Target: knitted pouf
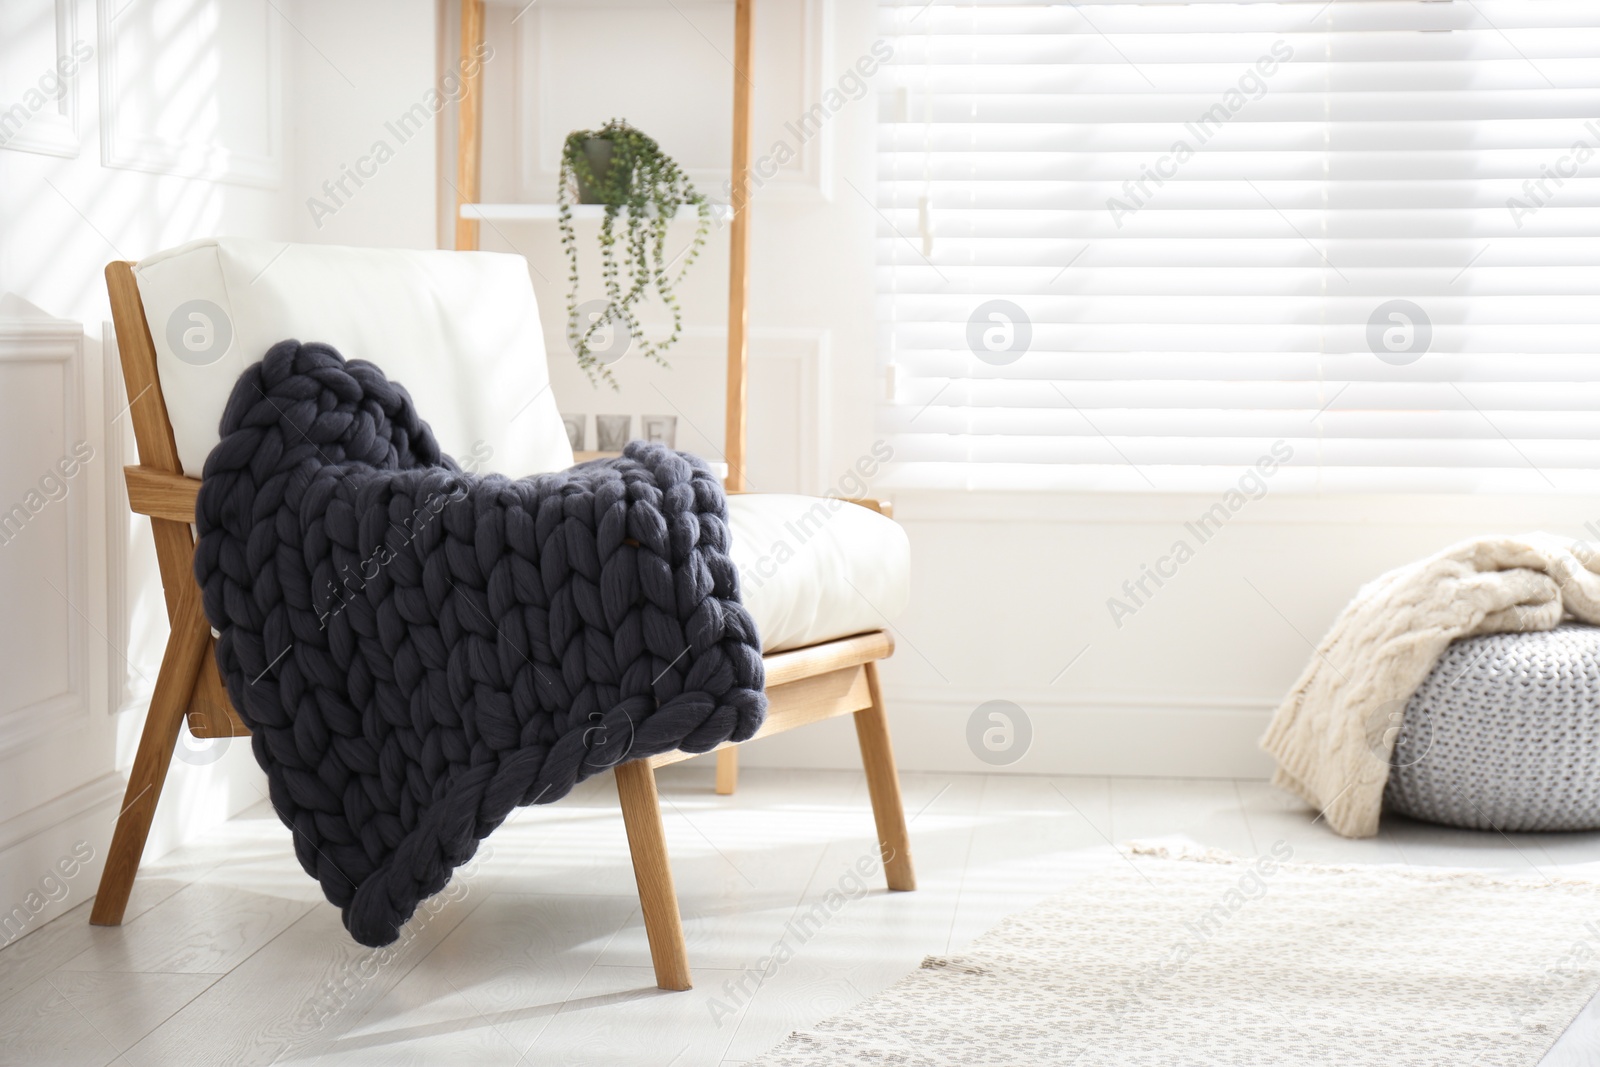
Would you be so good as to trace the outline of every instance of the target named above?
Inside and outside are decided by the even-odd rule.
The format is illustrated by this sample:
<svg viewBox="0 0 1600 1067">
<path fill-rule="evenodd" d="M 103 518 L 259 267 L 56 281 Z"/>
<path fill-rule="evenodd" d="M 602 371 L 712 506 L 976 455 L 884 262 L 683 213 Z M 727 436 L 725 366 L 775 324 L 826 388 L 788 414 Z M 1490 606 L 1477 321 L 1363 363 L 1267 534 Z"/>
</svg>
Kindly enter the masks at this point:
<svg viewBox="0 0 1600 1067">
<path fill-rule="evenodd" d="M 1566 623 L 1548 632 L 1492 634 L 1453 642 L 1406 705 L 1384 797 L 1385 809 L 1418 819 L 1465 828 L 1510 831 L 1586 830 L 1600 828 L 1600 627 Z"/>
</svg>

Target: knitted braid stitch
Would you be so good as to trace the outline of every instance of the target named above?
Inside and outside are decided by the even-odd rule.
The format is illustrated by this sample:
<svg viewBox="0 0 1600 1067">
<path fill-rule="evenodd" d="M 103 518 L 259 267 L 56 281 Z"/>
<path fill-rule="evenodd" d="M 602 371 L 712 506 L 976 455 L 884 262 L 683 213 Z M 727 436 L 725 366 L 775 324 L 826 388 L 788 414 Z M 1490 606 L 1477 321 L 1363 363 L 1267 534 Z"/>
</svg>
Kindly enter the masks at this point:
<svg viewBox="0 0 1600 1067">
<path fill-rule="evenodd" d="M 557 801 L 583 779 L 622 762 L 676 749 L 698 752 L 754 735 L 767 709 L 759 636 L 739 597 L 722 489 L 703 460 L 656 445 L 632 442 L 621 457 L 518 480 L 464 473 L 441 449 L 404 388 L 364 361 L 346 361 L 329 346 L 288 340 L 240 377 L 222 418 L 222 438 L 208 458 L 198 499 L 195 570 L 231 701 L 252 731 L 255 757 L 268 775 L 272 804 L 293 832 L 298 859 L 364 946 L 389 945 L 420 901 L 437 892 L 516 806 Z"/>
</svg>

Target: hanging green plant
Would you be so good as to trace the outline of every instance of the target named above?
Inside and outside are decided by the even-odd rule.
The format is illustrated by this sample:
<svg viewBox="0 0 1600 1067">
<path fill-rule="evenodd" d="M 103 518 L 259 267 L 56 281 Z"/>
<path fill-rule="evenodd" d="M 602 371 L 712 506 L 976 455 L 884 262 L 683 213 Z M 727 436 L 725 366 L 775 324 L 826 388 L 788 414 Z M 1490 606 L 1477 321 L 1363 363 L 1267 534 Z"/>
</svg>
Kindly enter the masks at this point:
<svg viewBox="0 0 1600 1067">
<path fill-rule="evenodd" d="M 597 333 L 607 325 L 626 331 L 640 353 L 666 366 L 663 354 L 681 335 L 682 314 L 674 290 L 698 255 L 710 229 L 711 207 L 676 163 L 650 138 L 622 120 L 613 119 L 598 130 L 572 132 L 564 141 L 558 190 L 559 224 L 570 267 L 566 333 L 578 362 L 596 385 L 602 380 L 618 388 L 609 363 L 594 347 Z M 577 238 L 572 223 L 572 203 L 605 205 L 599 240 L 606 306 L 591 322 L 579 323 L 579 279 Z M 665 253 L 669 226 L 681 207 L 694 206 L 698 219 L 694 236 L 675 275 Z M 645 336 L 635 316 L 636 305 L 654 292 L 672 315 L 672 329 L 666 338 L 655 342 Z"/>
</svg>

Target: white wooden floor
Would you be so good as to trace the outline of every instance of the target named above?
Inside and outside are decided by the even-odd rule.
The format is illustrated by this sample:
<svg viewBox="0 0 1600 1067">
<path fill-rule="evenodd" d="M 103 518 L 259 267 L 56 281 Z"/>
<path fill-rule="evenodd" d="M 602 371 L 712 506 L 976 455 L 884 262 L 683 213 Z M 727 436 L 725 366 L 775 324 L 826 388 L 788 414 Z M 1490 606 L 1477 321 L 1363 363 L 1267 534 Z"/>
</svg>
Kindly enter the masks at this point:
<svg viewBox="0 0 1600 1067">
<path fill-rule="evenodd" d="M 896 981 L 928 954 L 954 951 L 1003 917 L 1056 890 L 1066 869 L 1107 859 L 1112 842 L 1133 838 L 1183 840 L 1249 855 L 1286 839 L 1302 861 L 1460 866 L 1600 877 L 1600 834 L 1501 836 L 1394 822 L 1374 841 L 1347 842 L 1331 834 L 1297 803 L 1260 782 L 905 774 L 919 891 L 890 895 L 875 876 L 869 893 L 857 894 L 849 872 L 858 859 L 875 856 L 869 803 L 859 773 L 747 769 L 735 798 L 714 797 L 707 760 L 661 773 L 667 827 L 697 987 L 681 994 L 655 990 L 611 777 L 593 780 L 558 805 L 521 811 L 487 841 L 489 854 L 414 921 L 392 954 L 356 947 L 292 857 L 289 834 L 263 805 L 230 822 L 205 842 L 146 866 L 121 929 L 90 928 L 87 903 L 0 951 L 0 1063 L 29 1065 L 404 1064 L 587 1064 L 698 1067 L 752 1061 L 793 1029 L 817 1021 Z M 747 996 L 728 989 L 781 938 L 802 901 L 808 908 L 833 888 L 852 898 L 804 943 L 789 934 L 795 956 Z M 1600 1064 L 1600 1013 L 1593 1004 L 1545 1060 L 1551 1064 Z"/>
</svg>

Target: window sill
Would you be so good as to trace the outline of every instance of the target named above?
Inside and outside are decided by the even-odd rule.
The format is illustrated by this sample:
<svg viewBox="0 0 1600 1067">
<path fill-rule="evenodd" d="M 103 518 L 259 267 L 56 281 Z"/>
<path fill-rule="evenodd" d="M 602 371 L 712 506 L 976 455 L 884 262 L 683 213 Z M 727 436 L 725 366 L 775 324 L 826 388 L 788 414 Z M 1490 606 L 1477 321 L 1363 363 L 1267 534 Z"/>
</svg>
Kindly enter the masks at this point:
<svg viewBox="0 0 1600 1067">
<path fill-rule="evenodd" d="M 1010 490 L 928 487 L 904 488 L 876 480 L 871 492 L 892 499 L 896 521 L 908 524 L 923 522 L 1025 522 L 1079 524 L 1174 524 L 1193 520 L 1215 505 L 1232 506 L 1230 524 L 1269 525 L 1396 525 L 1481 528 L 1485 532 L 1522 532 L 1539 529 L 1575 537 L 1600 537 L 1600 494 L 1550 493 L 1491 494 L 1396 492 L 1315 492 L 1269 483 L 1266 493 L 1258 496 L 1212 491 L 1097 491 L 1076 489 Z"/>
</svg>

